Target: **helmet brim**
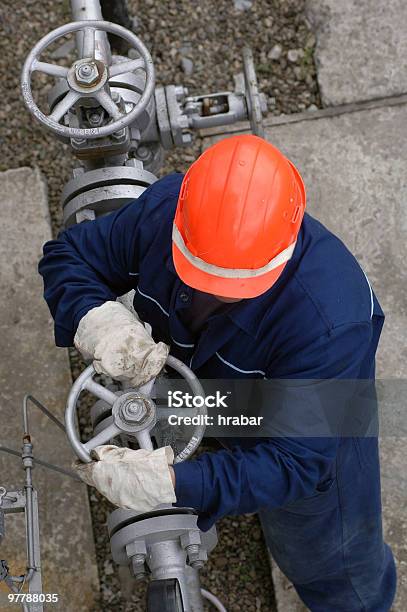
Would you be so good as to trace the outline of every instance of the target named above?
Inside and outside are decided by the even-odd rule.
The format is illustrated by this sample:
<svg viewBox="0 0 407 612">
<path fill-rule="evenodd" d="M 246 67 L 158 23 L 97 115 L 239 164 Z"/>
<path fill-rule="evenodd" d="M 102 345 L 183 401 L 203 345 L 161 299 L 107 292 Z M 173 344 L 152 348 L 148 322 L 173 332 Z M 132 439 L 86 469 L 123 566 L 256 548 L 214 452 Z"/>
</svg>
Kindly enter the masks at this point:
<svg viewBox="0 0 407 612">
<path fill-rule="evenodd" d="M 178 275 L 184 283 L 193 288 L 203 292 L 227 298 L 233 298 L 240 299 L 257 297 L 270 289 L 280 276 L 286 266 L 287 262 L 262 275 L 245 279 L 239 278 L 226 278 L 208 273 L 195 267 L 183 254 L 173 242 L 172 245 L 172 253 L 174 266 Z"/>
</svg>

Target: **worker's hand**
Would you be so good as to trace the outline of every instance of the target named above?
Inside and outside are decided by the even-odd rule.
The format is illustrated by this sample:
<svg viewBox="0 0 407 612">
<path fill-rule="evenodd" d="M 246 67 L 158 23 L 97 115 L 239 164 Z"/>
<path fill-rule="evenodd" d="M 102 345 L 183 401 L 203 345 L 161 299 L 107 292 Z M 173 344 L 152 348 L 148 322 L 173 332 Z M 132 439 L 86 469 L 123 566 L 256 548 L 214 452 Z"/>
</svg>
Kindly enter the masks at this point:
<svg viewBox="0 0 407 612">
<path fill-rule="evenodd" d="M 165 363 L 169 352 L 169 347 L 161 342 L 155 343 L 151 336 L 135 313 L 131 312 L 120 302 L 109 301 L 104 304 L 91 310 L 81 319 L 73 342 L 85 359 L 93 359 L 93 364 L 96 372 L 106 374 L 114 379 L 139 387 L 158 375 Z"/>
<path fill-rule="evenodd" d="M 132 509 L 138 512 L 145 512 L 150 511 L 160 504 L 176 502 L 174 487 L 174 473 L 171 465 L 174 459 L 174 454 L 172 448 L 168 446 L 152 451 L 142 449 L 136 450 L 109 445 L 101 445 L 92 450 L 92 454 L 97 459 L 90 463 L 74 462 L 72 466 L 81 479 L 89 485 L 95 487 L 108 499 L 117 506 Z"/>
</svg>

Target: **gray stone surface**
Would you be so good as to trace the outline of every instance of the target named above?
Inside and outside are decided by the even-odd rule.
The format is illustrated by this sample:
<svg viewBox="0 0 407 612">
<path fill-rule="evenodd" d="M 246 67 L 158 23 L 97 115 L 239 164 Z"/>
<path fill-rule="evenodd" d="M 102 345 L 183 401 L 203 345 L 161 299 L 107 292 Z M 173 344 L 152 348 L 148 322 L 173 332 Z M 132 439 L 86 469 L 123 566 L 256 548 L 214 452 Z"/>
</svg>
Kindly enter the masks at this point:
<svg viewBox="0 0 407 612">
<path fill-rule="evenodd" d="M 71 381 L 67 352 L 54 346 L 51 318 L 42 297 L 42 283 L 36 269 L 43 243 L 50 238 L 50 229 L 45 185 L 38 171 L 26 168 L 0 173 L 0 200 L 1 222 L 0 247 L 0 409 L 1 423 L 0 444 L 20 450 L 21 446 L 21 407 L 24 394 L 30 392 L 48 406 L 53 413 L 62 419 L 64 406 Z M 33 477 L 39 496 L 43 581 L 44 592 L 59 593 L 58 609 L 67 612 L 91 612 L 98 589 L 94 544 L 88 502 L 85 485 L 38 466 L 34 469 Z M 63 433 L 58 429 L 41 413 L 32 412 L 31 420 L 35 455 L 69 469 L 73 456 Z M 6 520 L 7 535 L 1 546 L 0 558 L 7 558 L 12 573 L 23 573 L 25 565 L 25 543 L 23 515 L 7 515 Z M 0 484 L 10 489 L 23 486 L 23 475 L 20 458 L 0 453 Z"/>
<path fill-rule="evenodd" d="M 407 275 L 405 263 L 405 252 L 407 240 L 407 188 L 405 176 L 405 161 L 407 157 L 407 143 L 405 137 L 405 126 L 407 122 L 407 104 L 398 106 L 370 109 L 334 117 L 326 117 L 286 124 L 267 129 L 267 138 L 282 150 L 298 167 L 304 178 L 307 189 L 308 210 L 342 239 L 358 259 L 369 278 L 386 314 L 386 320 L 379 347 L 377 361 L 377 375 L 381 378 L 407 378 L 406 346 L 407 328 Z M 382 486 L 386 540 L 391 544 L 397 560 L 399 576 L 398 596 L 393 611 L 404 612 L 407 599 L 407 479 L 405 469 L 405 438 L 388 437 L 381 440 Z M 272 569 L 279 611 L 302 612 L 305 608 L 300 605 L 295 591 L 274 565 Z"/>
<path fill-rule="evenodd" d="M 317 35 L 316 58 L 318 80 L 324 105 L 334 105 L 403 93 L 407 92 L 407 72 L 406 68 L 407 40 L 406 26 L 407 18 L 407 3 L 403 0 L 327 0 L 306 0 L 307 13 Z"/>
</svg>

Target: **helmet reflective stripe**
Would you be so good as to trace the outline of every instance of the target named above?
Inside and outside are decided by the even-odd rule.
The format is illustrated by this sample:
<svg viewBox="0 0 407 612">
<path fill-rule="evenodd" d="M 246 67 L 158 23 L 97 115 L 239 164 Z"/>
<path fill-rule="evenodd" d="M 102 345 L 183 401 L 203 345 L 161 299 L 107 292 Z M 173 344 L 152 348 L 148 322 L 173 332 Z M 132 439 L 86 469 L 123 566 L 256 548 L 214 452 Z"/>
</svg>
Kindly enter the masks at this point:
<svg viewBox="0 0 407 612">
<path fill-rule="evenodd" d="M 235 269 L 220 267 L 206 262 L 200 258 L 192 254 L 187 247 L 177 226 L 173 222 L 173 227 L 172 238 L 174 243 L 187 260 L 196 268 L 209 274 L 223 278 L 250 278 L 260 276 L 280 266 L 288 261 L 292 256 L 296 243 L 296 241 L 283 250 L 263 267 L 255 269 Z"/>
</svg>

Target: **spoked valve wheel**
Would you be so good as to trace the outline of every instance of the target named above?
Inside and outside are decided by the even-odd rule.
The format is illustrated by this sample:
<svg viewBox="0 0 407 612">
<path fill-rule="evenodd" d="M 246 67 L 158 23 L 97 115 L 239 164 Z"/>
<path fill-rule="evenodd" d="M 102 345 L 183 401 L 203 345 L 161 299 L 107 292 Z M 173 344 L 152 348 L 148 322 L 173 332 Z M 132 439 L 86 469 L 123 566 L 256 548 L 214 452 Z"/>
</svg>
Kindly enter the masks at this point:
<svg viewBox="0 0 407 612">
<path fill-rule="evenodd" d="M 24 101 L 29 111 L 36 117 L 38 121 L 55 133 L 66 138 L 98 138 L 110 135 L 133 123 L 145 109 L 154 92 L 155 81 L 153 61 L 148 50 L 136 35 L 119 25 L 104 21 L 90 21 L 71 22 L 47 34 L 36 44 L 27 57 L 22 71 L 21 86 Z M 146 74 L 145 88 L 135 106 L 127 113 L 120 107 L 111 95 L 108 83 L 109 78 L 127 72 L 132 72 L 142 68 Z M 31 83 L 31 74 L 36 71 L 41 72 L 59 79 L 64 79 L 69 89 L 62 99 L 56 104 L 50 115 L 46 115 L 40 110 L 33 97 Z M 74 62 L 70 68 L 42 61 L 38 58 L 54 41 L 68 34 L 83 32 L 82 57 Z M 111 116 L 111 122 L 103 126 L 88 128 L 70 127 L 60 123 L 67 112 L 78 104 L 84 98 L 92 98 Z M 101 31 L 110 33 L 121 37 L 139 54 L 138 58 L 112 64 L 111 58 L 99 59 L 98 48 L 98 40 L 96 33 Z"/>
<path fill-rule="evenodd" d="M 157 407 L 151 398 L 137 389 L 124 392 L 119 395 L 93 380 L 96 373 L 94 368 L 91 364 L 78 378 L 73 385 L 69 394 L 65 414 L 65 420 L 67 437 L 75 453 L 80 460 L 86 463 L 92 461 L 90 453 L 96 446 L 105 444 L 118 435 L 125 434 L 134 436 L 137 440 L 140 447 L 149 450 L 153 450 L 153 445 L 150 433 L 158 420 L 166 420 L 169 414 L 168 409 Z M 85 443 L 81 442 L 76 428 L 75 419 L 79 396 L 85 389 L 112 406 L 112 422 Z M 205 397 L 203 388 L 196 376 L 184 363 L 172 356 L 168 356 L 166 363 L 184 377 L 195 396 Z M 190 457 L 198 447 L 202 439 L 205 429 L 202 418 L 194 428 L 191 438 L 182 451 L 175 456 L 174 463 L 180 462 Z M 196 413 L 205 417 L 207 410 L 203 401 L 201 406 L 196 409 Z"/>
</svg>

